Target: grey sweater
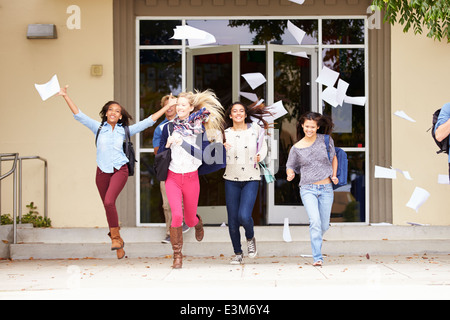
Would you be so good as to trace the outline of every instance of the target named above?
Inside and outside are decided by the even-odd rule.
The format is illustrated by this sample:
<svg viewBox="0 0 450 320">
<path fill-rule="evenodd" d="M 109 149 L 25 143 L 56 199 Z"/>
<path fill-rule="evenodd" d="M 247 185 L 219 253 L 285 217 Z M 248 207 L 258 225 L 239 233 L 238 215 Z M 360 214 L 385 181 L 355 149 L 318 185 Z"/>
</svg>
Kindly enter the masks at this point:
<svg viewBox="0 0 450 320">
<path fill-rule="evenodd" d="M 286 165 L 286 169 L 292 169 L 295 173 L 300 174 L 300 181 L 299 186 L 311 184 L 325 179 L 332 176 L 333 171 L 330 159 L 333 159 L 335 155 L 334 141 L 330 136 L 330 144 L 329 148 L 330 152 L 330 158 L 328 156 L 324 138 L 325 135 L 321 134 L 317 134 L 317 137 L 315 141 L 311 146 L 304 148 L 298 148 L 292 145 Z"/>
</svg>

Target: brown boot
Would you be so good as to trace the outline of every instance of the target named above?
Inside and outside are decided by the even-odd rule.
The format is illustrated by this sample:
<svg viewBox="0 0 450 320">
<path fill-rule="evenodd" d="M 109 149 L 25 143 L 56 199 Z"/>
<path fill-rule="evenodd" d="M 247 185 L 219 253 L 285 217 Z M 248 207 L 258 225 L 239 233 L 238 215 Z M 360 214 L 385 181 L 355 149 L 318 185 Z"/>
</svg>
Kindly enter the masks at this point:
<svg viewBox="0 0 450 320">
<path fill-rule="evenodd" d="M 182 258 L 183 258 L 182 254 L 183 238 L 182 231 L 182 227 L 176 227 L 178 228 L 170 227 L 170 240 L 172 245 L 173 251 L 173 264 L 172 268 L 177 269 L 183 268 L 182 267 Z"/>
<path fill-rule="evenodd" d="M 116 250 L 117 252 L 117 257 L 118 259 L 122 259 L 125 255 L 125 250 L 124 252 L 123 248 L 125 244 L 119 233 L 120 227 L 116 227 L 114 228 L 110 228 L 110 233 L 108 234 L 111 238 L 112 242 L 111 250 Z"/>
<path fill-rule="evenodd" d="M 203 223 L 201 218 L 198 214 L 197 216 L 199 220 L 198 224 L 195 227 L 195 236 L 196 240 L 200 242 L 203 239 L 204 235 Z"/>
</svg>

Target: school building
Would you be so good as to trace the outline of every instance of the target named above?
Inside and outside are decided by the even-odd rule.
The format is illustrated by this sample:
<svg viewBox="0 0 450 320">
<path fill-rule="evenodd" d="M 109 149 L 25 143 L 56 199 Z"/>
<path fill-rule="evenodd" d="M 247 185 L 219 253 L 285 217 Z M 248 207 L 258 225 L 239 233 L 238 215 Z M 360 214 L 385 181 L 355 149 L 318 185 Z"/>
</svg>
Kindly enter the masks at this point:
<svg viewBox="0 0 450 320">
<path fill-rule="evenodd" d="M 109 99 L 119 101 L 137 122 L 158 110 L 161 97 L 171 92 L 175 95 L 186 90 L 214 90 L 225 107 L 237 100 L 250 104 L 250 100 L 240 96 L 241 92 L 254 93 L 268 105 L 281 101 L 289 114 L 278 119 L 270 133 L 270 165 L 276 172 L 276 182 L 268 185 L 262 180 L 253 218 L 258 226 L 282 224 L 286 217 L 291 224 L 308 224 L 308 219 L 299 195 L 298 178 L 292 182 L 286 182 L 285 165 L 290 148 L 296 141 L 296 124 L 302 114 L 311 110 L 331 115 L 335 123 L 333 138 L 336 144 L 347 152 L 349 165 L 347 185 L 336 191 L 331 223 L 371 224 L 384 222 L 404 226 L 409 222 L 433 225 L 450 225 L 449 205 L 445 201 L 450 195 L 450 186 L 438 183 L 438 175 L 448 175 L 448 156 L 436 154 L 437 148 L 429 131 L 434 111 L 449 101 L 450 48 L 446 38 L 440 42 L 412 32 L 404 33 L 403 26 L 384 24 L 381 16 L 369 9 L 371 0 L 306 0 L 302 5 L 283 0 L 0 0 L 0 64 L 0 154 L 17 153 L 22 157 L 39 156 L 48 161 L 48 214 L 54 227 L 107 227 L 105 213 L 95 184 L 96 152 L 93 133 L 75 121 L 63 98 L 54 96 L 43 102 L 34 85 L 46 83 L 56 73 L 61 87 L 67 84 L 70 97 L 85 114 L 97 119 L 101 108 Z M 153 168 L 154 154 L 152 140 L 155 126 L 133 138 L 138 161 L 135 175 L 130 178 L 117 203 L 121 226 L 138 227 L 164 223 L 161 196 Z M 219 225 L 227 220 L 222 171 L 201 178 L 200 213 L 206 225 Z M 21 208 L 33 201 L 42 215 L 44 211 L 43 166 L 41 161 L 28 160 L 23 162 Z M 351 97 L 365 97 L 364 106 L 350 101 L 335 107 L 324 100 L 325 86 L 315 82 L 324 66 L 339 73 L 339 78 L 349 84 L 346 94 Z M 184 24 L 214 34 L 215 43 L 191 47 L 189 41 L 173 39 L 174 29 Z M 13 213 L 11 176 L 1 181 L 1 214 Z M 427 190 L 430 196 L 417 211 L 406 205 L 417 186 Z M 411 181 L 398 171 L 396 179 L 374 178 L 375 165 L 410 172 Z M 268 81 L 255 89 L 250 88 L 242 74 L 261 72 Z M 300 45 L 288 30 L 288 21 L 306 33 Z M 10 170 L 11 162 L 1 161 L 1 175 Z M 393 114 L 402 110 L 416 122 L 408 121 Z M 289 52 L 306 52 L 306 57 L 292 56 Z"/>
</svg>

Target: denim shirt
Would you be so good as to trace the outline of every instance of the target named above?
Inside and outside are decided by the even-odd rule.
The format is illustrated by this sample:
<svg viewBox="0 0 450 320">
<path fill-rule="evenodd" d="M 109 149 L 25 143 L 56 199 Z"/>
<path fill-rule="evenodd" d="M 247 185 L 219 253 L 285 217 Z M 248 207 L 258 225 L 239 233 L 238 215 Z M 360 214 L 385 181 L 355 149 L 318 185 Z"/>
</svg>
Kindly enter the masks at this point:
<svg viewBox="0 0 450 320">
<path fill-rule="evenodd" d="M 123 150 L 123 143 L 125 139 L 125 130 L 121 124 L 117 124 L 114 130 L 112 130 L 112 126 L 105 122 L 99 134 L 97 144 L 97 164 L 101 171 L 108 173 L 113 173 L 115 169 L 119 170 L 123 165 L 129 162 Z M 84 125 L 96 135 L 101 122 L 92 119 L 79 110 L 79 113 L 74 115 L 75 119 Z M 150 127 L 155 123 L 151 117 L 151 116 L 133 125 L 129 126 L 130 134 L 132 136 Z"/>
<path fill-rule="evenodd" d="M 446 122 L 450 119 L 450 103 L 445 103 L 442 108 L 435 126 L 435 132 L 438 127 Z M 450 164 L 450 155 L 449 153 L 448 161 Z M 449 141 L 449 146 L 450 144 L 450 139 Z"/>
</svg>

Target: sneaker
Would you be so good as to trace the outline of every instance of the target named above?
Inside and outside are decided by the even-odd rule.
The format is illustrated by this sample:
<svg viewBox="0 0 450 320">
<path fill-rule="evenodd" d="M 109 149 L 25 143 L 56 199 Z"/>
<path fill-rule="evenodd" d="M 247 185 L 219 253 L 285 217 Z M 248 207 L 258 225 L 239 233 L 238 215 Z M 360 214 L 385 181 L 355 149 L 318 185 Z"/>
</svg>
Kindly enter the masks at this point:
<svg viewBox="0 0 450 320">
<path fill-rule="evenodd" d="M 249 257 L 251 258 L 255 258 L 257 254 L 256 245 L 256 241 L 254 237 L 250 240 L 247 240 L 248 254 Z"/>
<path fill-rule="evenodd" d="M 170 235 L 166 235 L 166 237 L 162 240 L 160 241 L 163 243 L 170 244 Z"/>
<path fill-rule="evenodd" d="M 182 233 L 185 233 L 189 231 L 190 229 L 190 227 L 183 222 L 182 229 Z"/>
<path fill-rule="evenodd" d="M 238 265 L 243 263 L 243 255 L 241 254 L 237 254 L 231 259 L 230 264 L 234 265 Z"/>
</svg>

